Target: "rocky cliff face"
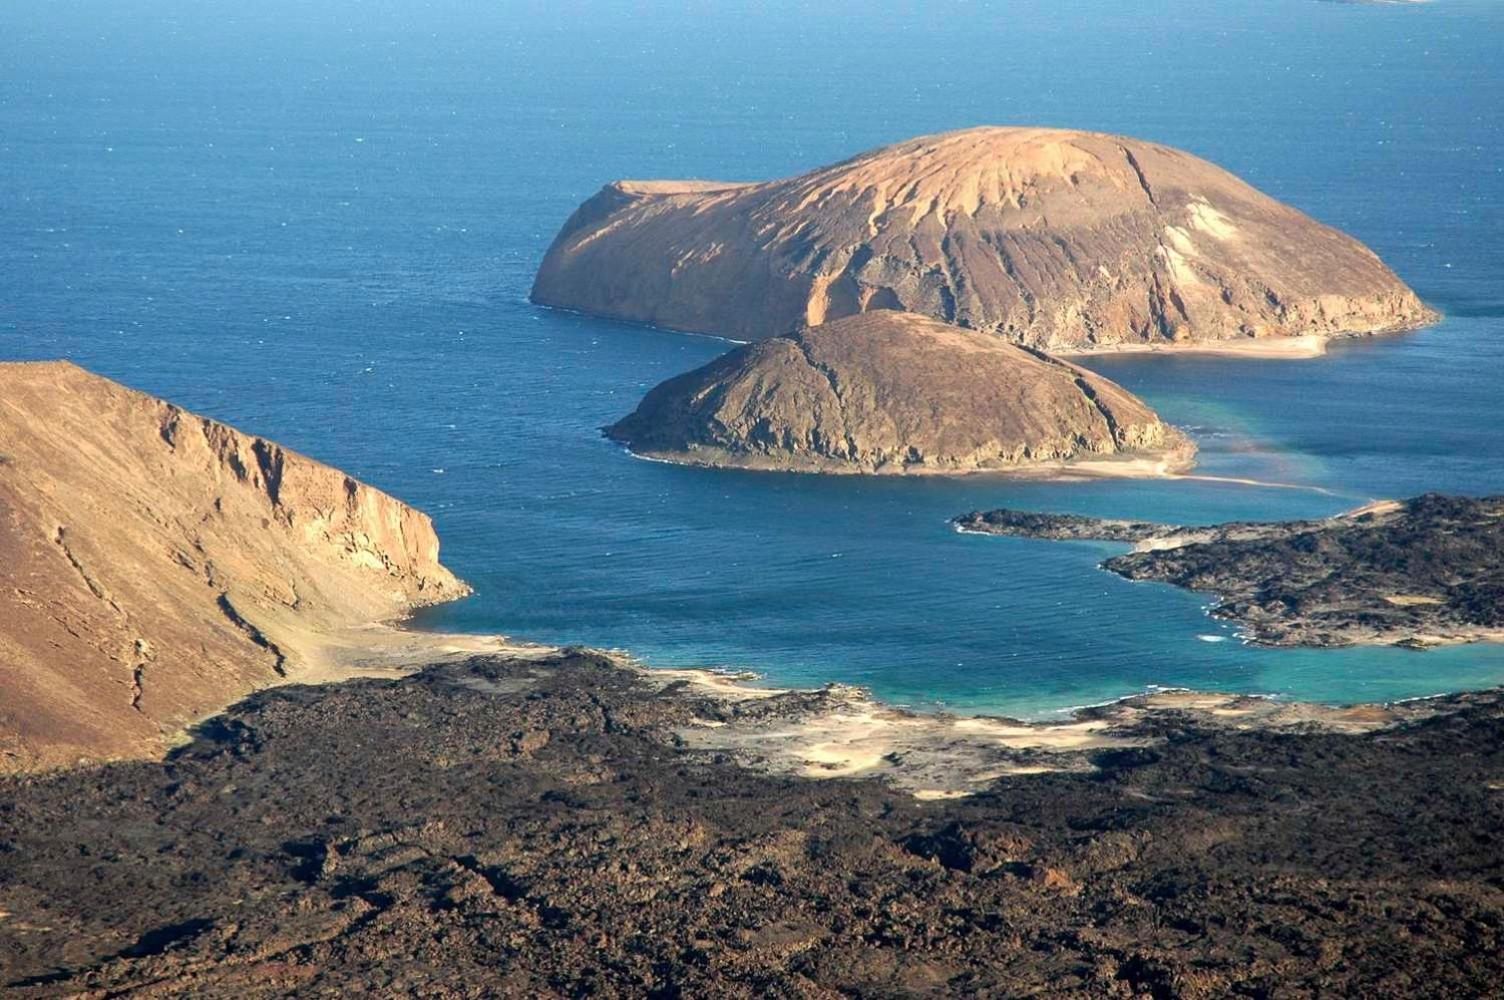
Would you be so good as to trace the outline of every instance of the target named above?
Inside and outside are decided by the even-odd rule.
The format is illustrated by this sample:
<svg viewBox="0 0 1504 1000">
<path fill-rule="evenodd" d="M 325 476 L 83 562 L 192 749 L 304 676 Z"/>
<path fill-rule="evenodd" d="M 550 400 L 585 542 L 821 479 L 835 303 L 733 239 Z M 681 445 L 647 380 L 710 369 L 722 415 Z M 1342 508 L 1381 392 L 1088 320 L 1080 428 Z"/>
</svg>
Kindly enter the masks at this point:
<svg viewBox="0 0 1504 1000">
<path fill-rule="evenodd" d="M 1027 469 L 1086 459 L 1130 456 L 1151 459 L 1140 471 L 1150 472 L 1188 464 L 1194 449 L 1182 435 L 1120 386 L 1078 367 L 992 337 L 911 314 L 880 310 L 739 348 L 701 368 L 668 381 L 651 391 L 635 412 L 606 431 L 638 453 L 696 464 L 843 472 L 960 472 L 984 469 Z"/>
<path fill-rule="evenodd" d="M 1428 323 L 1435 316 L 1368 248 L 1270 198 L 1206 161 L 1168 147 L 1116 136 L 1049 129 L 980 128 L 913 139 L 790 179 L 756 184 L 622 181 L 609 185 L 572 215 L 542 264 L 532 295 L 537 303 L 674 328 L 757 340 L 875 309 L 905 310 L 1000 335 L 1006 340 L 1054 351 L 1314 335 L 1326 337 L 1405 329 Z"/>
<path fill-rule="evenodd" d="M 466 588 L 438 563 L 438 541 L 427 516 L 321 463 L 62 363 L 0 364 L 0 679 L 0 770 L 46 767 L 88 758 L 147 756 L 159 753 L 184 726 L 259 686 L 319 676 L 321 639 L 342 628 L 400 616 L 414 606 L 460 597 Z"/>
</svg>

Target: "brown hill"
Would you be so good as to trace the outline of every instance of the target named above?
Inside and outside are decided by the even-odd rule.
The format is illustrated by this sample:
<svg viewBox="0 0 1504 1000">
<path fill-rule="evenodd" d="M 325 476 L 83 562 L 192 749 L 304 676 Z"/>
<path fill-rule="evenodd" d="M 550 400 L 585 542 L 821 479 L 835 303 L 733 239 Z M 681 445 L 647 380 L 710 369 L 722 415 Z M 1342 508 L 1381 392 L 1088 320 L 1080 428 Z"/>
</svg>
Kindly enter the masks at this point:
<svg viewBox="0 0 1504 1000">
<path fill-rule="evenodd" d="M 1055 352 L 1300 336 L 1331 337 L 1413 328 L 1436 317 L 1366 246 L 1261 193 L 1218 166 L 1169 147 L 1122 137 L 1077 131 L 987 127 L 917 138 L 787 180 L 748 184 L 622 181 L 608 185 L 574 213 L 553 244 L 533 285 L 533 301 L 623 319 L 754 340 L 876 309 L 905 310 L 1000 335 L 1015 342 Z"/>
<path fill-rule="evenodd" d="M 635 412 L 606 431 L 641 454 L 695 464 L 844 472 L 960 472 L 984 469 L 1044 469 L 1088 459 L 1135 457 L 1141 462 L 1112 461 L 1110 467 L 1120 472 L 1150 474 L 1189 464 L 1194 447 L 1137 398 L 1103 377 L 998 338 L 906 313 L 879 310 L 738 348 L 695 371 L 673 378 L 651 391 Z"/>
<path fill-rule="evenodd" d="M 323 650 L 342 629 L 399 616 L 414 606 L 461 596 L 465 586 L 438 563 L 438 541 L 427 516 L 323 464 L 63 363 L 0 363 L 0 708 L 0 771 L 55 766 L 83 759 L 158 755 L 186 726 L 256 688 L 287 680 L 317 679 L 327 665 Z"/>
</svg>

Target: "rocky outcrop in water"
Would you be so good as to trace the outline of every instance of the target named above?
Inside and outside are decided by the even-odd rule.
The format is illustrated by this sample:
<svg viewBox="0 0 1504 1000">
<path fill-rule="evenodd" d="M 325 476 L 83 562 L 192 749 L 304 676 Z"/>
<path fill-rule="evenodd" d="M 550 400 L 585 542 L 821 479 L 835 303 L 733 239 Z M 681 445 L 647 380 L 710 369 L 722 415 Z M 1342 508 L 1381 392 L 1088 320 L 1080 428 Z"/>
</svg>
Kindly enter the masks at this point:
<svg viewBox="0 0 1504 1000">
<path fill-rule="evenodd" d="M 0 771 L 56 766 L 80 759 L 156 756 L 188 725 L 262 685 L 315 677 L 322 667 L 321 644 L 341 628 L 402 616 L 414 606 L 460 597 L 466 590 L 438 561 L 438 541 L 427 516 L 336 470 L 288 450 L 60 362 L 0 364 L 0 709 Z"/>
<path fill-rule="evenodd" d="M 1323 520 L 1186 527 L 1009 511 L 973 512 L 954 521 L 964 531 L 1050 538 L 1092 538 L 1137 542 L 1135 551 L 1106 560 L 1104 568 L 1133 580 L 1154 580 L 1218 596 L 1213 615 L 1240 623 L 1254 642 L 1270 645 L 1340 646 L 1356 644 L 1395 644 L 1419 648 L 1446 643 L 1504 639 L 1504 497 L 1474 498 L 1427 495 L 1406 501 L 1374 504 L 1351 513 Z"/>
<path fill-rule="evenodd" d="M 1066 462 L 1079 469 L 1108 466 L 1122 473 L 1153 474 L 1190 465 L 1195 446 L 1130 393 L 1106 379 L 1078 367 L 992 337 L 911 314 L 881 310 L 741 347 L 701 368 L 671 379 L 651 391 L 635 412 L 606 431 L 643 455 L 696 464 L 832 472 L 964 472 L 980 469 L 1056 471 Z"/>
<path fill-rule="evenodd" d="M 1435 316 L 1365 245 L 1257 191 L 1223 169 L 1177 149 L 1120 136 L 1034 128 L 978 128 L 913 139 L 790 179 L 750 184 L 621 181 L 608 185 L 574 213 L 552 245 L 533 285 L 533 301 L 594 314 L 743 339 L 766 338 L 879 308 L 914 312 L 1049 351 L 1239 342 L 1297 336 L 1333 337 L 1414 328 Z"/>
<path fill-rule="evenodd" d="M 1120 542 L 1138 542 L 1161 536 L 1175 529 L 1161 523 L 1120 519 L 1108 519 L 1070 514 L 1058 514 L 999 509 L 978 511 L 956 517 L 952 522 L 961 532 L 1056 540 L 1100 540 Z"/>
</svg>

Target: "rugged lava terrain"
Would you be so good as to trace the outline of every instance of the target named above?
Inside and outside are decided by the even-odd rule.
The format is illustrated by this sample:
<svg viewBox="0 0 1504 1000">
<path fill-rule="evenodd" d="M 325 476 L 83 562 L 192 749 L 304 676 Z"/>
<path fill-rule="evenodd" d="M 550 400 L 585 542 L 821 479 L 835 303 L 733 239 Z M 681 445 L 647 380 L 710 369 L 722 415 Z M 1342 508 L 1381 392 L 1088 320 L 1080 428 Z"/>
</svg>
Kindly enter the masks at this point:
<svg viewBox="0 0 1504 1000">
<path fill-rule="evenodd" d="M 1504 497 L 1476 499 L 1431 494 L 1403 502 L 1382 503 L 1326 520 L 1279 523 L 1240 523 L 1194 528 L 1009 511 L 976 512 L 955 519 L 962 531 L 1051 538 L 1095 538 L 1139 543 L 1135 551 L 1106 560 L 1103 567 L 1131 579 L 1161 581 L 1219 596 L 1213 615 L 1242 623 L 1254 641 L 1271 645 L 1339 646 L 1360 643 L 1424 645 L 1504 637 Z"/>
<path fill-rule="evenodd" d="M 741 347 L 692 372 L 671 379 L 651 391 L 634 413 L 606 431 L 645 455 L 698 464 L 845 472 L 957 472 L 981 469 L 1039 469 L 1075 460 L 1126 456 L 1141 459 L 1139 466 L 1117 463 L 1119 470 L 1152 473 L 1189 465 L 1195 446 L 1134 396 L 1107 379 L 1035 351 L 913 314 L 881 310 Z"/>
<path fill-rule="evenodd" d="M 1489 994 L 1504 974 L 1504 707 L 1496 693 L 1446 700 L 1432 716 L 1365 735 L 1233 729 L 1173 711 L 1146 716 L 1143 747 L 1097 753 L 1098 771 L 1013 776 L 974 798 L 925 804 L 872 780 L 814 780 L 758 774 L 710 753 L 676 749 L 674 731 L 696 717 L 733 721 L 740 708 L 691 691 L 674 691 L 596 656 L 569 654 L 550 661 L 479 659 L 406 678 L 267 690 L 236 706 L 166 763 L 135 762 L 0 782 L 0 981 L 11 995 L 254 997 L 322 993 L 449 996 L 1317 996 L 1403 997 Z"/>
<path fill-rule="evenodd" d="M 438 561 L 438 541 L 427 516 L 329 466 L 60 362 L 0 365 L 0 772 L 72 764 L 81 758 L 158 757 L 183 728 L 262 685 L 312 677 L 324 666 L 323 650 L 343 629 L 400 616 L 415 605 L 451 599 L 467 591 Z"/>
<path fill-rule="evenodd" d="M 1435 318 L 1410 290 L 1364 245 L 1270 198 L 1215 165 L 1169 147 L 1119 136 L 1051 129 L 986 127 L 916 138 L 786 180 L 747 184 L 619 180 L 576 210 L 552 245 L 533 286 L 533 301 L 616 318 L 745 339 L 774 336 L 878 308 L 914 312 L 1049 351 L 1239 342 L 1297 336 L 1326 337 L 1413 328 Z"/>
</svg>

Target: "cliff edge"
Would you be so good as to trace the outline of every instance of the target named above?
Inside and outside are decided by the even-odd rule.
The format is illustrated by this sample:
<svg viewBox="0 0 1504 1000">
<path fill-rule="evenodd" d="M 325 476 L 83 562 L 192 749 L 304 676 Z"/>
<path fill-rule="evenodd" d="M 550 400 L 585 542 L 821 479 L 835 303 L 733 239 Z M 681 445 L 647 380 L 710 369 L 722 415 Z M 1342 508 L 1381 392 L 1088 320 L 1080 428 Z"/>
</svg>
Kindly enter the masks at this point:
<svg viewBox="0 0 1504 1000">
<path fill-rule="evenodd" d="M 159 756 L 192 723 L 257 688 L 276 683 L 323 679 L 325 644 L 342 630 L 399 617 L 414 607 L 461 597 L 467 588 L 438 562 L 438 540 L 428 516 L 326 465 L 62 362 L 0 364 L 0 677 L 0 771 L 46 768 L 84 760 Z"/>
</svg>

